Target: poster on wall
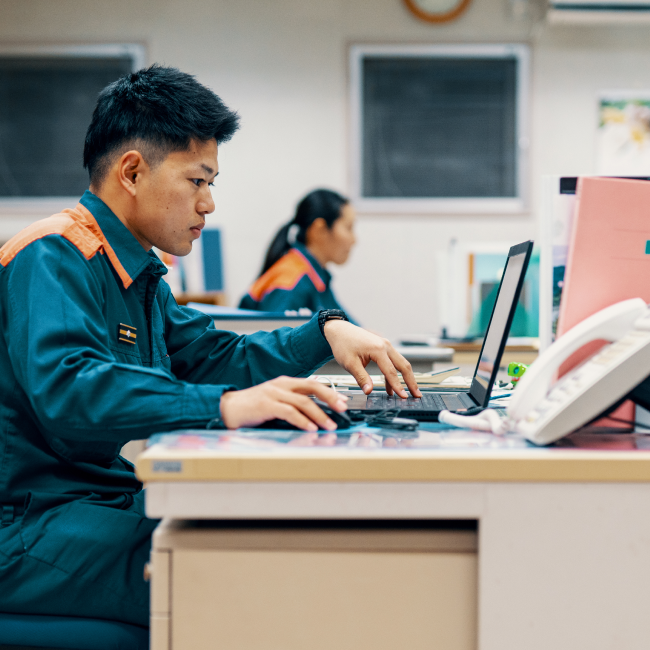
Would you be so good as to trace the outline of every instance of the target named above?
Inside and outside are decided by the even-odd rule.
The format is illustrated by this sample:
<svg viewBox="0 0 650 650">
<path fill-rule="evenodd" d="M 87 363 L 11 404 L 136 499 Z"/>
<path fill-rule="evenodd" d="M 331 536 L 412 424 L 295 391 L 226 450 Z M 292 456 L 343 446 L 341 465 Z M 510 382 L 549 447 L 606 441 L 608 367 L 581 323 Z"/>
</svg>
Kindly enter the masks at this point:
<svg viewBox="0 0 650 650">
<path fill-rule="evenodd" d="M 597 163 L 596 167 L 598 175 L 632 176 L 650 176 L 650 92 L 631 91 L 629 92 L 602 93 L 599 99 L 599 116 L 597 142 Z"/>
</svg>

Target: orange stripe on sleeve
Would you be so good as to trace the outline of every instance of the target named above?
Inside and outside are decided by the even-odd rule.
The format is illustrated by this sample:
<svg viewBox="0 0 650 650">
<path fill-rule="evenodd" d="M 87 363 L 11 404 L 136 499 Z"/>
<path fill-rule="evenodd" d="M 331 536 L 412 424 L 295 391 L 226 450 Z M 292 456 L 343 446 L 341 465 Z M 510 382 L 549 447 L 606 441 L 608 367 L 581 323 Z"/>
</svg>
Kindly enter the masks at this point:
<svg viewBox="0 0 650 650">
<path fill-rule="evenodd" d="M 325 284 L 316 271 L 305 256 L 295 249 L 291 249 L 254 283 L 248 294 L 257 302 L 260 302 L 264 297 L 276 289 L 291 290 L 297 285 L 304 275 L 308 275 L 318 291 L 323 292 L 326 288 Z"/>
</svg>

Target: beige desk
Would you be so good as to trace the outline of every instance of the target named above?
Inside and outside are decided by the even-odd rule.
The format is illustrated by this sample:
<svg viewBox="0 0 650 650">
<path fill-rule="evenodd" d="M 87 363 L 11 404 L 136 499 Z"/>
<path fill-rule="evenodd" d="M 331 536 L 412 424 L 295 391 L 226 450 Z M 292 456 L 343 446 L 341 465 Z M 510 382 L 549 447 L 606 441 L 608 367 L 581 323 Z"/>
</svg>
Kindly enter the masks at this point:
<svg viewBox="0 0 650 650">
<path fill-rule="evenodd" d="M 478 435 L 454 449 L 454 434 L 440 433 L 438 448 L 410 449 L 300 448 L 238 449 L 193 449 L 152 447 L 137 459 L 138 474 L 147 484 L 148 516 L 165 518 L 154 537 L 152 597 L 152 646 L 153 650 L 216 647 L 232 650 L 320 648 L 425 648 L 499 650 L 646 649 L 650 638 L 650 619 L 646 612 L 650 596 L 650 453 L 633 448 L 645 445 L 645 439 L 626 436 L 599 440 L 604 449 L 527 449 L 520 442 L 492 443 Z M 575 445 L 590 446 L 594 439 L 575 438 Z M 190 519 L 222 522 L 198 525 Z"/>
</svg>

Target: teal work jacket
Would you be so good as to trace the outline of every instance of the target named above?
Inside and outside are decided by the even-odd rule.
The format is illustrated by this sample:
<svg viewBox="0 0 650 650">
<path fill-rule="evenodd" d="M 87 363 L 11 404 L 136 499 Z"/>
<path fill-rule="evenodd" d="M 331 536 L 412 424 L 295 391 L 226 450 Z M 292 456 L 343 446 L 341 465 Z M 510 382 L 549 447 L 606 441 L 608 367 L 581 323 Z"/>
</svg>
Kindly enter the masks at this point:
<svg viewBox="0 0 650 650">
<path fill-rule="evenodd" d="M 123 224 L 100 199 L 87 190 L 76 208 L 33 224 L 0 249 L 0 507 L 9 504 L 20 508 L 30 494 L 58 501 L 95 493 L 108 498 L 141 490 L 131 464 L 118 455 L 123 444 L 163 430 L 204 427 L 220 415 L 219 404 L 223 390 L 249 387 L 280 375 L 307 376 L 332 356 L 315 318 L 302 327 L 244 336 L 216 330 L 211 317 L 177 304 L 163 278 L 166 268 L 153 252 L 146 252 Z"/>
<path fill-rule="evenodd" d="M 307 308 L 314 312 L 326 309 L 342 309 L 331 288 L 331 274 L 323 267 L 302 243 L 296 241 L 292 248 L 261 276 L 255 282 L 240 302 L 239 308 L 263 311 L 275 311 L 296 310 Z M 348 318 L 353 322 L 348 313 Z"/>
<path fill-rule="evenodd" d="M 131 464 L 119 455 L 123 443 L 171 429 L 204 427 L 219 416 L 220 396 L 228 389 L 245 388 L 280 375 L 306 376 L 331 357 L 331 350 L 320 331 L 316 317 L 302 327 L 244 336 L 216 330 L 211 317 L 178 305 L 162 277 L 167 270 L 153 252 L 147 253 L 101 199 L 86 191 L 77 207 L 27 227 L 0 250 L 0 612 L 104 618 L 145 626 L 149 623 L 149 585 L 143 579 L 143 567 L 149 556 L 151 534 L 157 522 L 146 518 L 142 487 Z"/>
</svg>

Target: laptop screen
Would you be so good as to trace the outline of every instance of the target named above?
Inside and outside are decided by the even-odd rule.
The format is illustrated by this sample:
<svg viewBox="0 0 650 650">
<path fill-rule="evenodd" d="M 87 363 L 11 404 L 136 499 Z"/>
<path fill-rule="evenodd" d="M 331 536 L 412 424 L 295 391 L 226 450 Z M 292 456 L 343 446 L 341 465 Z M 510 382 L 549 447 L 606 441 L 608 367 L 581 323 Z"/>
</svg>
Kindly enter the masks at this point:
<svg viewBox="0 0 650 650">
<path fill-rule="evenodd" d="M 487 407 L 491 389 L 496 377 L 521 291 L 533 244 L 531 241 L 511 247 L 502 277 L 498 293 L 487 330 L 475 372 L 470 393 L 477 403 Z"/>
</svg>

